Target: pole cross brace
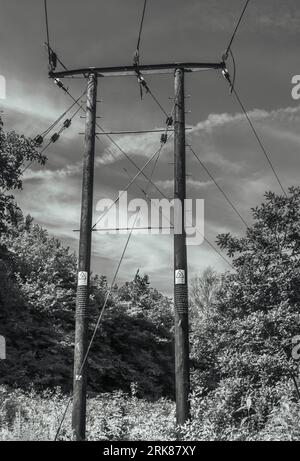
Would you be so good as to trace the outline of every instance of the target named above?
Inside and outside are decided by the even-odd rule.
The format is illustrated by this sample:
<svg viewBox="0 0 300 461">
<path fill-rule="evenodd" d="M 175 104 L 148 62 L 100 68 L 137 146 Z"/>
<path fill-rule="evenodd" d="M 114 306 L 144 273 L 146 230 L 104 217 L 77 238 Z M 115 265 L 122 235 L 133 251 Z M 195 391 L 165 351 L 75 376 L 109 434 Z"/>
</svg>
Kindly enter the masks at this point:
<svg viewBox="0 0 300 461">
<path fill-rule="evenodd" d="M 85 77 L 93 73 L 99 77 L 126 76 L 136 76 L 136 67 L 131 65 L 129 66 L 105 67 L 94 67 L 64 70 L 57 72 L 49 71 L 49 78 L 66 78 L 80 75 Z M 198 72 L 196 71 L 219 69 L 224 70 L 226 66 L 224 62 L 209 63 L 205 62 L 195 63 L 173 63 L 161 64 L 139 65 L 139 71 L 145 75 L 150 74 L 164 74 L 173 73 L 175 69 L 180 68 L 184 69 L 187 72 Z"/>
</svg>

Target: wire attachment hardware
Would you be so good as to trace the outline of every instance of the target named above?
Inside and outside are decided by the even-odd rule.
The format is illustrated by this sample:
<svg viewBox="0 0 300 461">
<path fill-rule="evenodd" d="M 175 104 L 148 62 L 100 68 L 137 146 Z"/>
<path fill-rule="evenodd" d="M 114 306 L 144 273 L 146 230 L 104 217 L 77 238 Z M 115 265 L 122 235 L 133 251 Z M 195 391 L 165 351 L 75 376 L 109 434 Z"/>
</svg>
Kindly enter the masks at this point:
<svg viewBox="0 0 300 461">
<path fill-rule="evenodd" d="M 227 68 L 225 66 L 223 70 L 222 69 L 222 74 L 223 76 L 228 82 L 230 86 L 230 93 L 231 95 L 234 89 L 234 85 L 231 79 L 230 74 Z"/>
<path fill-rule="evenodd" d="M 50 50 L 49 55 L 49 68 L 51 72 L 55 71 L 57 67 L 57 61 L 58 63 L 57 54 L 52 50 Z"/>
<path fill-rule="evenodd" d="M 60 138 L 60 135 L 58 133 L 54 133 L 51 138 L 51 142 L 54 143 Z"/>
<path fill-rule="evenodd" d="M 166 122 L 167 127 L 172 127 L 174 123 L 173 117 L 172 116 L 168 116 L 170 117 L 167 117 Z"/>
<path fill-rule="evenodd" d="M 64 128 L 69 128 L 71 126 L 72 120 L 70 119 L 66 119 L 63 124 Z"/>
<path fill-rule="evenodd" d="M 161 144 L 166 144 L 166 143 L 168 139 L 168 137 L 166 133 L 165 133 L 161 135 Z"/>
<path fill-rule="evenodd" d="M 37 147 L 39 147 L 43 144 L 44 140 L 44 139 L 42 135 L 37 135 L 34 139 L 34 143 L 35 143 Z"/>
</svg>

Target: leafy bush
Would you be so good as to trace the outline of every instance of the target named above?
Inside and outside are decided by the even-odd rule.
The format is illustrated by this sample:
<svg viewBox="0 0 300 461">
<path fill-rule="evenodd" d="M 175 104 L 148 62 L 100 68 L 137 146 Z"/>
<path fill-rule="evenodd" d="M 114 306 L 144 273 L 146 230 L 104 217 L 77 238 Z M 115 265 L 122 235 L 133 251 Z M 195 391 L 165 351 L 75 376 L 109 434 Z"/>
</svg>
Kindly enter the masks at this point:
<svg viewBox="0 0 300 461">
<path fill-rule="evenodd" d="M 200 322 L 194 322 L 191 339 L 194 370 L 192 376 L 193 390 L 205 389 L 204 397 L 199 401 L 199 405 L 209 405 L 205 412 L 213 426 L 212 437 L 222 437 L 216 418 L 221 417 L 220 425 L 231 426 L 235 428 L 245 424 L 247 413 L 238 411 L 247 399 L 252 399 L 251 430 L 260 431 L 266 422 L 273 408 L 277 407 L 281 397 L 282 383 L 288 382 L 292 389 L 296 399 L 298 392 L 295 384 L 299 373 L 299 364 L 292 358 L 292 338 L 300 333 L 300 310 L 300 262 L 299 258 L 300 238 L 300 188 L 291 188 L 289 197 L 283 197 L 267 192 L 265 203 L 253 210 L 254 224 L 248 229 L 245 237 L 237 238 L 228 234 L 219 236 L 218 240 L 221 247 L 232 257 L 236 273 L 229 273 L 223 278 L 219 292 L 214 297 L 214 303 Z M 218 408 L 216 414 L 208 412 L 210 406 Z"/>
</svg>

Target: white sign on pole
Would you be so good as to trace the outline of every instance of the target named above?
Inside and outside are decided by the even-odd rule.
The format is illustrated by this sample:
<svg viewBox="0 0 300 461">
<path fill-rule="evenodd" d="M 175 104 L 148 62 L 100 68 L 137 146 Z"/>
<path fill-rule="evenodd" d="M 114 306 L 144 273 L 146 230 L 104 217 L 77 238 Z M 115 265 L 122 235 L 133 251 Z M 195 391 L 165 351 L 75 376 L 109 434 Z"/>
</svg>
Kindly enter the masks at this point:
<svg viewBox="0 0 300 461">
<path fill-rule="evenodd" d="M 175 271 L 175 284 L 177 285 L 184 284 L 186 283 L 185 270 L 181 269 Z"/>
<path fill-rule="evenodd" d="M 83 271 L 79 271 L 81 272 L 78 272 L 78 286 L 87 286 L 88 284 L 88 272 Z"/>
</svg>

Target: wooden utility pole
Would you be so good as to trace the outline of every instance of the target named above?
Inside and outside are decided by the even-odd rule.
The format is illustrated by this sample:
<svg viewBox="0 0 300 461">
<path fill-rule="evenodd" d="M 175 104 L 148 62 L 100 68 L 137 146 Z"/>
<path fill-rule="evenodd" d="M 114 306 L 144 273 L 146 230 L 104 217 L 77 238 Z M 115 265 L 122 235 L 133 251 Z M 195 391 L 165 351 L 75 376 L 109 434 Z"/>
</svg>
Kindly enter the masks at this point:
<svg viewBox="0 0 300 461">
<path fill-rule="evenodd" d="M 97 74 L 90 72 L 88 80 L 85 135 L 85 142 L 83 164 L 82 196 L 81 209 L 81 217 L 79 251 L 78 272 L 78 280 L 76 310 L 75 342 L 74 363 L 73 400 L 72 427 L 76 440 L 80 441 L 85 439 L 86 424 L 86 388 L 87 384 L 86 365 L 87 340 L 88 326 L 88 309 L 90 277 L 90 266 L 92 230 L 93 200 L 94 167 L 95 145 L 96 110 L 97 98 Z"/>
<path fill-rule="evenodd" d="M 177 68 L 175 71 L 175 108 L 174 133 L 175 137 L 174 144 L 174 162 L 175 166 L 174 175 L 175 179 L 174 186 L 174 198 L 181 202 L 181 210 L 179 210 L 181 223 L 181 234 L 174 233 L 174 292 L 175 314 L 175 363 L 176 397 L 176 413 L 177 423 L 179 426 L 184 425 L 189 418 L 190 413 L 189 402 L 190 385 L 189 362 L 189 335 L 188 312 L 188 286 L 185 220 L 186 178 L 186 154 L 185 131 L 185 95 L 184 86 L 185 68 Z"/>
</svg>

